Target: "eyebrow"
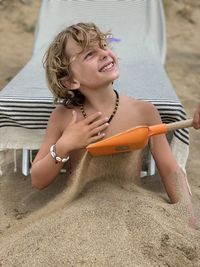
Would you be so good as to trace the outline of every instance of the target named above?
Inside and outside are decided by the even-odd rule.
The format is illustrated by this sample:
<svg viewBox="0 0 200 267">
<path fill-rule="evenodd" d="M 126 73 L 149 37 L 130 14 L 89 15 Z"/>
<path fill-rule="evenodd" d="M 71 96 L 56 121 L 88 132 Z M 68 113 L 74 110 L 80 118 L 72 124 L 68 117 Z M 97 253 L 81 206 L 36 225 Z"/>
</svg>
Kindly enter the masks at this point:
<svg viewBox="0 0 200 267">
<path fill-rule="evenodd" d="M 69 64 L 70 64 L 76 60 L 78 56 L 79 58 L 79 56 L 83 58 L 84 58 L 85 54 L 91 50 L 93 49 L 100 48 L 102 47 L 97 43 L 96 44 L 94 43 L 90 43 L 92 44 L 88 46 L 80 52 L 75 54 L 76 55 L 71 56 L 70 61 L 69 59 Z M 108 45 L 107 42 L 106 45 Z"/>
</svg>

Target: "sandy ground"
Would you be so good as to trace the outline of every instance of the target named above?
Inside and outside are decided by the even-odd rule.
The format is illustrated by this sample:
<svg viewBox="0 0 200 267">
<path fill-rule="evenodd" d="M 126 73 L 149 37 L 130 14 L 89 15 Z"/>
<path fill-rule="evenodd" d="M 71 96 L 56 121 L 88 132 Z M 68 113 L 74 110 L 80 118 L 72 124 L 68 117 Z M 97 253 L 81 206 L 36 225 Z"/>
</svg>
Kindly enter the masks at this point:
<svg viewBox="0 0 200 267">
<path fill-rule="evenodd" d="M 101 181 L 86 188 L 79 198 L 70 205 L 49 215 L 45 205 L 65 188 L 65 177 L 61 175 L 57 181 L 47 189 L 42 192 L 38 192 L 31 187 L 30 177 L 23 177 L 20 172 L 20 166 L 17 173 L 13 173 L 13 167 L 11 163 L 7 168 L 7 173 L 0 178 L 0 266 L 8 267 L 15 266 L 129 266 L 137 267 L 156 266 L 180 267 L 185 266 L 200 266 L 200 231 L 188 228 L 176 207 L 168 204 L 162 186 L 157 178 L 153 177 L 144 180 L 143 189 L 134 186 L 125 188 L 109 181 Z M 166 68 L 173 85 L 189 116 L 193 114 L 196 104 L 200 99 L 199 85 L 200 81 L 199 73 L 200 69 L 199 61 L 200 57 L 199 47 L 200 39 L 199 31 L 200 25 L 200 1 L 178 0 L 165 0 L 165 4 L 167 19 L 167 43 L 168 41 Z M 0 89 L 8 82 L 27 61 L 31 55 L 34 28 L 39 9 L 39 0 L 33 1 L 0 1 Z M 199 222 L 200 222 L 199 206 L 200 198 L 199 162 L 200 156 L 200 132 L 191 129 L 190 154 L 187 166 L 188 177 L 193 193 L 193 200 Z"/>
</svg>

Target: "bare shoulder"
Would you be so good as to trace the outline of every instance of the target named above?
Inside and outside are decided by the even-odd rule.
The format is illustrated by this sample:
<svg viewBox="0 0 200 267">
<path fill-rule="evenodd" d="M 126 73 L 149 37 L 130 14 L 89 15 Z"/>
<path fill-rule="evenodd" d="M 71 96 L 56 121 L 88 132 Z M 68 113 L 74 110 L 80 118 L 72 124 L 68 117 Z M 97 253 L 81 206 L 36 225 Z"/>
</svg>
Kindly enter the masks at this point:
<svg viewBox="0 0 200 267">
<path fill-rule="evenodd" d="M 57 105 L 52 112 L 50 117 L 49 120 L 49 126 L 52 125 L 55 127 L 56 124 L 57 129 L 58 129 L 62 131 L 63 127 L 69 122 L 72 116 L 72 110 L 68 108 L 63 105 Z"/>
<path fill-rule="evenodd" d="M 151 103 L 147 101 L 139 100 L 137 100 L 138 109 L 139 109 L 141 116 L 143 116 L 145 119 L 146 124 L 149 125 L 159 124 L 162 123 L 159 112 L 158 111 L 156 107 Z"/>
<path fill-rule="evenodd" d="M 122 104 L 128 106 L 128 107 L 132 107 L 134 109 L 138 109 L 142 111 L 151 112 L 155 112 L 156 108 L 153 104 L 147 101 L 137 99 L 127 96 L 123 96 L 125 95 L 121 96 Z"/>
<path fill-rule="evenodd" d="M 137 106 L 140 110 L 141 112 L 150 114 L 154 115 L 153 114 L 155 115 L 158 112 L 156 108 L 151 102 L 142 100 L 136 100 L 135 103 L 136 101 Z"/>
<path fill-rule="evenodd" d="M 59 104 L 58 106 L 57 104 L 52 113 L 52 116 L 59 117 L 67 114 L 70 109 L 69 109 L 63 105 Z"/>
<path fill-rule="evenodd" d="M 127 109 L 129 109 L 129 112 L 132 113 L 138 117 L 140 122 L 145 124 L 150 125 L 158 123 L 161 123 L 161 121 L 159 113 L 157 109 L 151 102 L 137 99 L 130 97 L 126 96 L 122 96 L 122 102 L 124 106 L 126 106 Z"/>
</svg>

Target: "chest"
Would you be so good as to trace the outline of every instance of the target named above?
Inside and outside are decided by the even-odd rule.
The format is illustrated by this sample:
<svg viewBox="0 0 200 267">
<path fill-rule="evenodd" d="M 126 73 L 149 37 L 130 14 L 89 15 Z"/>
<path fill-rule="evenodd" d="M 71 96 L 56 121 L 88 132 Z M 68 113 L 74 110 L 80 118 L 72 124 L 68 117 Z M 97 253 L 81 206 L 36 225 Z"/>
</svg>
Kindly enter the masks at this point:
<svg viewBox="0 0 200 267">
<path fill-rule="evenodd" d="M 111 121 L 108 128 L 106 129 L 105 134 L 106 134 L 105 138 L 107 138 L 127 130 L 138 126 L 145 125 L 145 123 L 144 116 L 141 114 L 136 110 L 132 109 L 129 106 L 120 108 L 119 109 Z"/>
</svg>

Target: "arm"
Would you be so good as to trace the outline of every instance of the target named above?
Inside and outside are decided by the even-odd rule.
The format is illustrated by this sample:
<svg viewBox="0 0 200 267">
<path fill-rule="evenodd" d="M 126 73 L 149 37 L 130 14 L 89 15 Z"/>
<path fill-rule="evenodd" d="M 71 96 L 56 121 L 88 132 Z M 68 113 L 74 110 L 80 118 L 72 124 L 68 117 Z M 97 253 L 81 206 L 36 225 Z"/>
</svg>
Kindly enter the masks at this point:
<svg viewBox="0 0 200 267">
<path fill-rule="evenodd" d="M 107 126 L 107 118 L 99 118 L 101 114 L 99 113 L 95 113 L 80 121 L 77 121 L 77 115 L 76 111 L 72 111 L 68 110 L 68 121 L 67 125 L 64 125 L 64 129 L 62 130 L 61 122 L 65 121 L 65 117 L 61 114 L 63 110 L 58 108 L 53 111 L 49 121 L 45 136 L 44 141 L 33 163 L 31 170 L 32 185 L 38 189 L 42 189 L 46 187 L 55 180 L 61 169 L 64 163 L 60 162 L 56 162 L 52 157 L 50 153 L 50 149 L 51 145 L 56 145 L 56 152 L 59 157 L 65 158 L 69 155 L 71 151 L 83 148 L 90 143 L 100 140 L 105 134 L 98 135 L 98 132 L 102 132 Z"/>
<path fill-rule="evenodd" d="M 166 138 L 165 135 L 159 135 L 161 136 L 156 136 L 152 138 L 151 152 L 155 160 L 157 168 L 162 179 L 165 188 L 171 202 L 172 203 L 176 203 L 182 201 L 186 199 L 190 202 L 190 191 L 189 187 L 187 183 L 187 179 L 184 173 L 177 163 Z"/>
<path fill-rule="evenodd" d="M 199 105 L 198 105 L 193 117 L 193 127 L 196 129 L 200 129 L 200 102 Z"/>
<path fill-rule="evenodd" d="M 195 221 L 192 206 L 190 190 L 187 180 L 187 177 L 177 163 L 175 158 L 172 153 L 171 149 L 165 135 L 158 135 L 151 138 L 151 152 L 155 160 L 156 164 L 158 170 L 167 193 L 172 204 L 179 203 L 184 206 L 184 209 L 187 209 L 190 224 L 193 226 L 195 225 Z M 150 114 L 147 119 L 149 125 L 157 124 L 162 123 L 158 112 L 156 108 L 150 104 L 149 104 L 146 111 L 146 114 Z"/>
</svg>

